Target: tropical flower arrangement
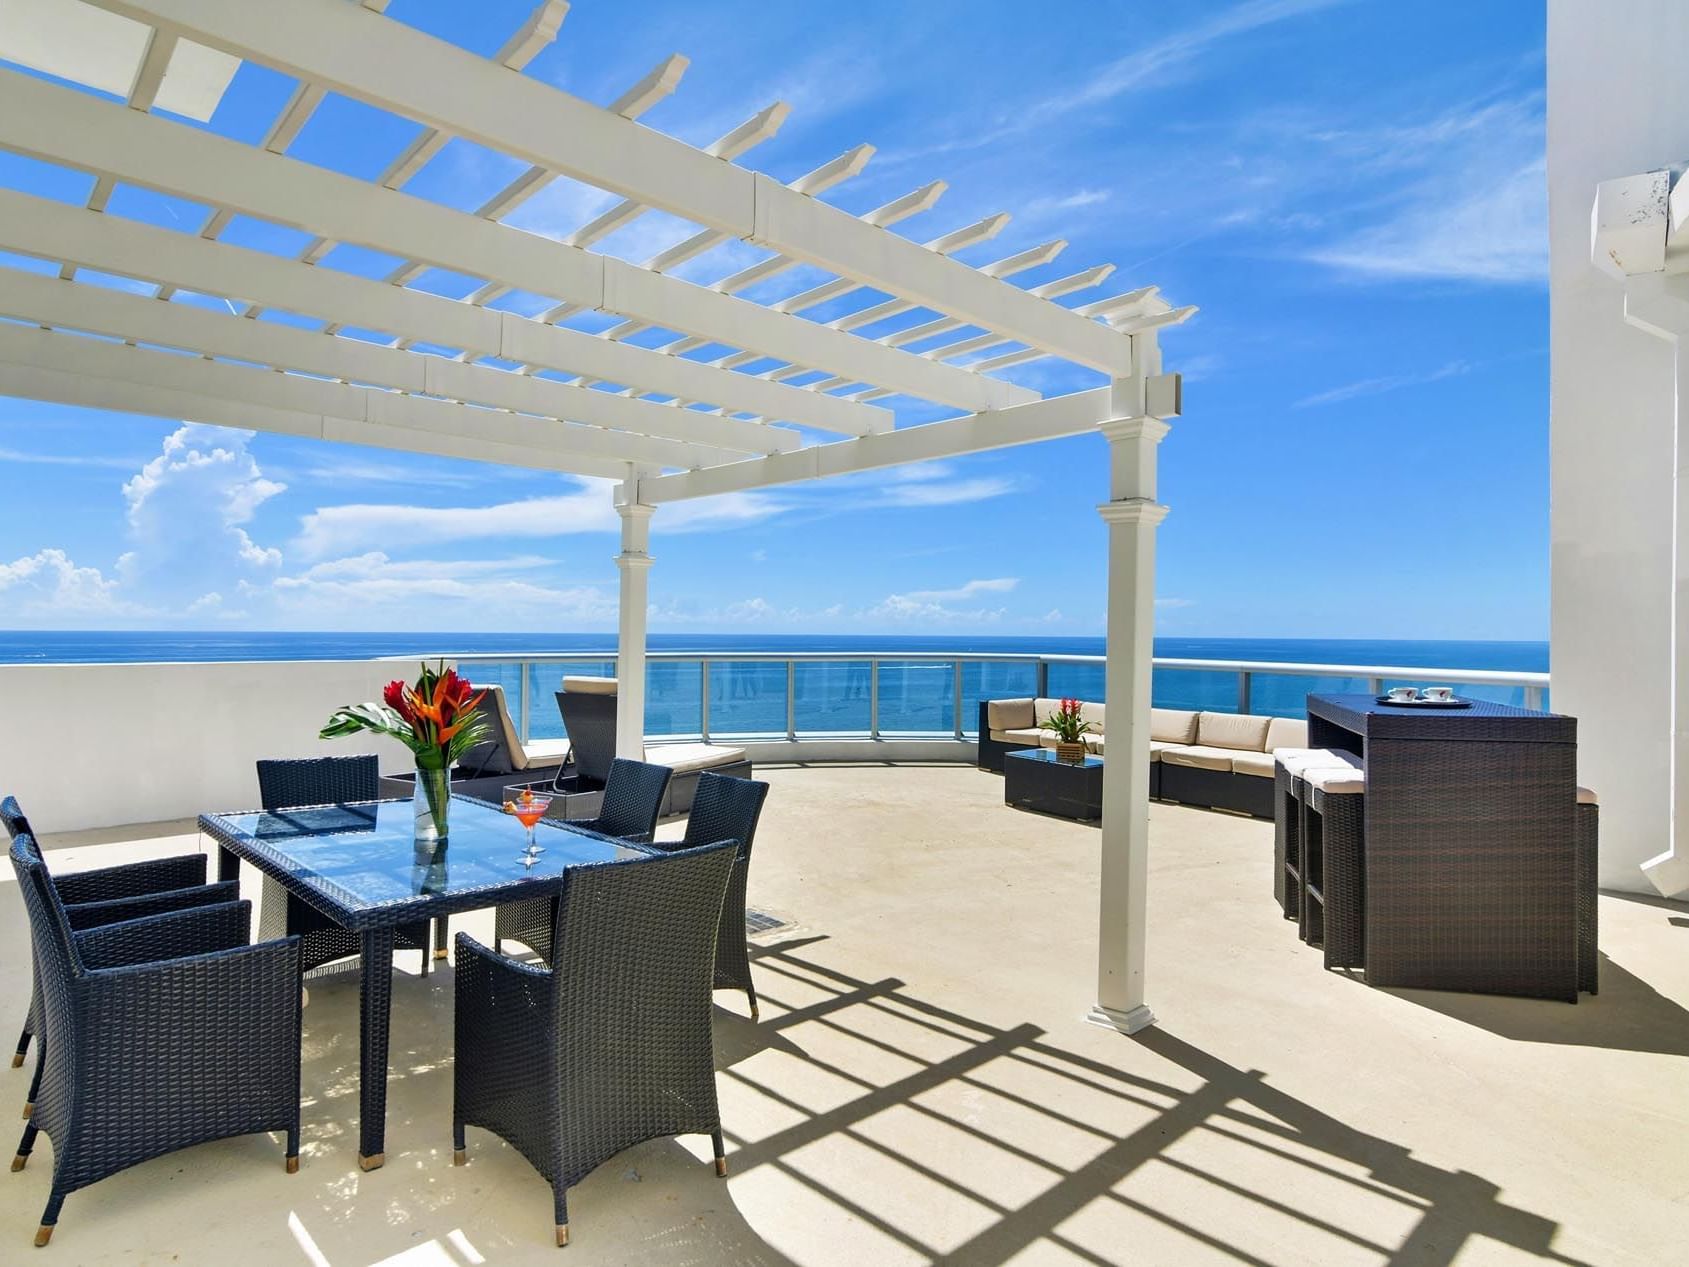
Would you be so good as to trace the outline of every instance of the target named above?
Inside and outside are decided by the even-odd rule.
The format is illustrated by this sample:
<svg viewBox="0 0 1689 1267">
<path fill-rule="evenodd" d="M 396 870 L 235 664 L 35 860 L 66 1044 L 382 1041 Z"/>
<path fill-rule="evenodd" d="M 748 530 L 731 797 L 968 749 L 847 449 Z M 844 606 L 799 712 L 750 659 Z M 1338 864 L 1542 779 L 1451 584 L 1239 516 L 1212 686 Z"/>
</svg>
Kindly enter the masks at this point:
<svg viewBox="0 0 1689 1267">
<path fill-rule="evenodd" d="M 1074 698 L 1063 698 L 1054 712 L 1041 723 L 1041 727 L 1052 731 L 1057 739 L 1057 755 L 1060 760 L 1074 762 L 1083 760 L 1085 753 L 1082 736 L 1096 730 L 1096 725 L 1082 718 L 1080 701 Z"/>
<path fill-rule="evenodd" d="M 486 692 L 475 693 L 473 687 L 442 661 L 436 669 L 422 663 L 420 675 L 414 684 L 394 679 L 383 689 L 383 699 L 337 709 L 320 732 L 321 739 L 333 739 L 366 731 L 391 736 L 407 746 L 415 756 L 416 771 L 417 838 L 441 841 L 446 838 L 450 788 L 449 770 L 467 751 L 490 738 L 490 722 L 477 708 Z"/>
</svg>

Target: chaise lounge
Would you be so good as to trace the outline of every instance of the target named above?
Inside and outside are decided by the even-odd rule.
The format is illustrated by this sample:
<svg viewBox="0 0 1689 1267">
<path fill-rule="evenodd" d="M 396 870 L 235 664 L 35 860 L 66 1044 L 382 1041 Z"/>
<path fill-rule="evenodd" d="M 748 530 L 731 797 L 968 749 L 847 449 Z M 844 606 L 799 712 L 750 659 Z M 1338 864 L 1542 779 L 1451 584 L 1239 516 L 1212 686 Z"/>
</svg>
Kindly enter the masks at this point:
<svg viewBox="0 0 1689 1267">
<path fill-rule="evenodd" d="M 1151 797 L 1196 806 L 1232 810 L 1267 819 L 1274 818 L 1274 750 L 1281 748 L 1307 745 L 1306 720 L 1243 714 L 1151 708 Z M 1055 735 L 1039 725 L 1060 706 L 1060 700 L 1040 697 L 980 701 L 978 768 L 1001 773 L 1006 752 L 1036 747 L 1055 748 Z M 1105 756 L 1104 704 L 1081 701 L 1081 718 L 1097 728 L 1083 737 L 1088 751 Z"/>
<path fill-rule="evenodd" d="M 616 724 L 617 678 L 566 676 L 555 698 L 572 748 L 576 777 L 583 788 L 602 787 L 616 754 L 617 729 Z M 685 814 L 690 810 L 700 776 L 705 771 L 738 778 L 751 778 L 754 770 L 745 749 L 701 742 L 645 743 L 643 759 L 648 763 L 665 766 L 674 771 L 659 815 L 665 818 Z"/>
</svg>

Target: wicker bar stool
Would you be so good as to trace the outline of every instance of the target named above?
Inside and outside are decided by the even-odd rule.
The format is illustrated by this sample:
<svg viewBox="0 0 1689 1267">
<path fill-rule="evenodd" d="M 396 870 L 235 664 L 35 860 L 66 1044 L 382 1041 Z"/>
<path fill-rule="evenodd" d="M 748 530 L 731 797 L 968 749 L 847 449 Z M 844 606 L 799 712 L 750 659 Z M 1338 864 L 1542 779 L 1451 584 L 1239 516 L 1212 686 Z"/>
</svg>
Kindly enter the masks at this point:
<svg viewBox="0 0 1689 1267">
<path fill-rule="evenodd" d="M 1354 761 L 1350 754 L 1330 749 L 1298 748 L 1279 748 L 1274 750 L 1275 764 L 1275 787 L 1273 887 L 1274 898 L 1287 920 L 1300 920 L 1300 882 L 1299 867 L 1302 793 L 1296 784 L 1301 771 L 1313 767 L 1329 767 Z"/>
<path fill-rule="evenodd" d="M 1575 820 L 1578 954 L 1578 990 L 1593 994 L 1598 993 L 1598 907 L 1597 900 L 1599 848 L 1598 822 L 1599 818 L 1598 800 L 1594 790 L 1578 787 Z"/>
<path fill-rule="evenodd" d="M 1305 771 L 1304 837 L 1317 857 L 1309 866 L 1305 904 L 1318 910 L 1314 922 L 1319 924 L 1326 968 L 1364 968 L 1364 861 L 1365 775 L 1362 769 L 1345 766 Z"/>
</svg>

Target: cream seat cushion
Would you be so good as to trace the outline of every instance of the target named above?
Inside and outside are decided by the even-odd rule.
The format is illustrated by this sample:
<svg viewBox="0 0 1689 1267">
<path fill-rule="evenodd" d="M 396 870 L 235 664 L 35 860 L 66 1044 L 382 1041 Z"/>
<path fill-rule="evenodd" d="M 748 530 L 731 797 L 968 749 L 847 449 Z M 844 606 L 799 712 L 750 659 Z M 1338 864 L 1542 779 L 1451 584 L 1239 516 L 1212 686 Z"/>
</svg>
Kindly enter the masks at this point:
<svg viewBox="0 0 1689 1267">
<path fill-rule="evenodd" d="M 607 678 L 584 676 L 565 676 L 562 680 L 562 689 L 567 692 L 583 694 L 613 695 L 617 693 L 618 679 L 613 677 Z"/>
<path fill-rule="evenodd" d="M 667 766 L 677 774 L 689 773 L 742 762 L 747 758 L 745 749 L 702 743 L 672 743 L 646 746 L 645 758 L 648 763 Z"/>
<path fill-rule="evenodd" d="M 1234 773 L 1269 778 L 1275 775 L 1275 759 L 1272 753 L 1258 753 L 1238 751 L 1232 757 L 1232 769 Z"/>
<path fill-rule="evenodd" d="M 1024 744 L 1028 746 L 1041 746 L 1043 736 L 1048 733 L 1038 728 L 1027 727 L 1025 728 L 1015 728 L 993 733 L 993 738 L 1003 742 Z"/>
<path fill-rule="evenodd" d="M 1216 747 L 1236 750 L 1265 751 L 1265 741 L 1271 718 L 1264 716 L 1208 712 L 1199 713 L 1196 743 L 1206 747 Z"/>
<path fill-rule="evenodd" d="M 1088 751 L 1100 755 L 1104 754 L 1104 735 L 1100 733 L 1088 733 L 1083 736 L 1083 740 Z M 1152 753 L 1152 760 L 1155 758 Z"/>
<path fill-rule="evenodd" d="M 1305 719 L 1274 717 L 1270 721 L 1264 746 L 1267 752 L 1271 752 L 1284 747 L 1305 747 L 1308 742 L 1308 724 Z"/>
<path fill-rule="evenodd" d="M 1310 788 L 1319 790 L 1328 795 L 1356 794 L 1365 793 L 1365 772 L 1352 766 L 1343 766 L 1308 771 L 1304 776 Z"/>
<path fill-rule="evenodd" d="M 1035 727 L 1037 720 L 1034 716 L 1034 701 L 1029 697 L 992 700 L 987 702 L 987 725 L 995 739 L 998 732 Z"/>
<path fill-rule="evenodd" d="M 1592 790 L 1579 785 L 1576 795 L 1576 803 L 1580 805 L 1598 805 L 1597 794 Z"/>
<path fill-rule="evenodd" d="M 1198 713 L 1192 711 L 1158 708 L 1151 708 L 1151 740 L 1174 744 L 1190 744 L 1197 742 Z"/>
<path fill-rule="evenodd" d="M 1164 765 L 1177 765 L 1226 772 L 1232 772 L 1232 763 L 1236 753 L 1235 749 L 1206 745 L 1176 745 L 1163 748 L 1160 759 Z"/>
<path fill-rule="evenodd" d="M 568 739 L 531 741 L 527 746 L 520 741 L 506 703 L 502 688 L 498 684 L 475 685 L 474 690 L 485 692 L 491 702 L 513 772 L 554 768 L 562 765 L 569 751 Z"/>
<path fill-rule="evenodd" d="M 1185 746 L 1184 745 L 1153 739 L 1150 742 L 1150 758 L 1152 762 L 1161 760 L 1164 752 Z"/>
</svg>

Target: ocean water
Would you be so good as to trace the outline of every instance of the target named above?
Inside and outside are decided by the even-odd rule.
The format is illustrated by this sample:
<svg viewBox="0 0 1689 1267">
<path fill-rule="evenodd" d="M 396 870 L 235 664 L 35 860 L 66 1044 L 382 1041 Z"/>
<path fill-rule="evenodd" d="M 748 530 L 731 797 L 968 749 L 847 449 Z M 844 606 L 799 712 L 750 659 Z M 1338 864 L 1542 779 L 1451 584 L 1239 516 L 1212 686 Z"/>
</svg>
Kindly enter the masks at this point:
<svg viewBox="0 0 1689 1267">
<path fill-rule="evenodd" d="M 569 656 L 569 662 L 529 665 L 527 731 L 533 738 L 563 735 L 553 697 L 563 673 L 609 675 L 614 635 L 220 632 L 0 632 L 0 664 L 115 663 L 374 658 L 386 656 L 493 655 L 512 659 L 476 662 L 475 679 L 501 684 L 512 702 L 522 699 L 522 656 Z M 1101 656 L 1103 638 L 867 635 L 657 635 L 648 639 L 651 651 L 698 652 L 698 659 L 653 662 L 648 671 L 647 733 L 699 734 L 705 690 L 704 658 L 750 651 L 785 653 L 883 653 L 879 667 L 879 730 L 888 734 L 952 734 L 956 724 L 956 673 L 951 664 L 896 659 L 898 654 L 963 653 L 976 656 L 1020 654 Z M 1545 642 L 1223 639 L 1157 638 L 1154 653 L 1165 658 L 1540 672 L 1549 669 Z M 788 724 L 786 665 L 711 658 L 708 668 L 710 731 L 713 736 L 784 734 Z M 789 710 L 797 731 L 807 735 L 859 734 L 869 729 L 871 685 L 866 663 L 816 660 L 796 664 Z M 1239 706 L 1236 672 L 1156 669 L 1153 696 L 1159 706 L 1233 711 Z M 962 728 L 974 730 L 979 700 L 1034 694 L 1037 670 L 1031 663 L 974 661 L 962 663 Z M 1254 674 L 1250 712 L 1299 717 L 1309 691 L 1365 691 L 1363 678 Z M 1049 665 L 1049 693 L 1096 700 L 1104 699 L 1102 664 L 1056 664 Z M 1517 704 L 1524 702 L 1521 687 L 1470 687 L 1463 694 Z M 1396 681 L 1430 684 L 1436 676 L 1409 674 Z"/>
</svg>

